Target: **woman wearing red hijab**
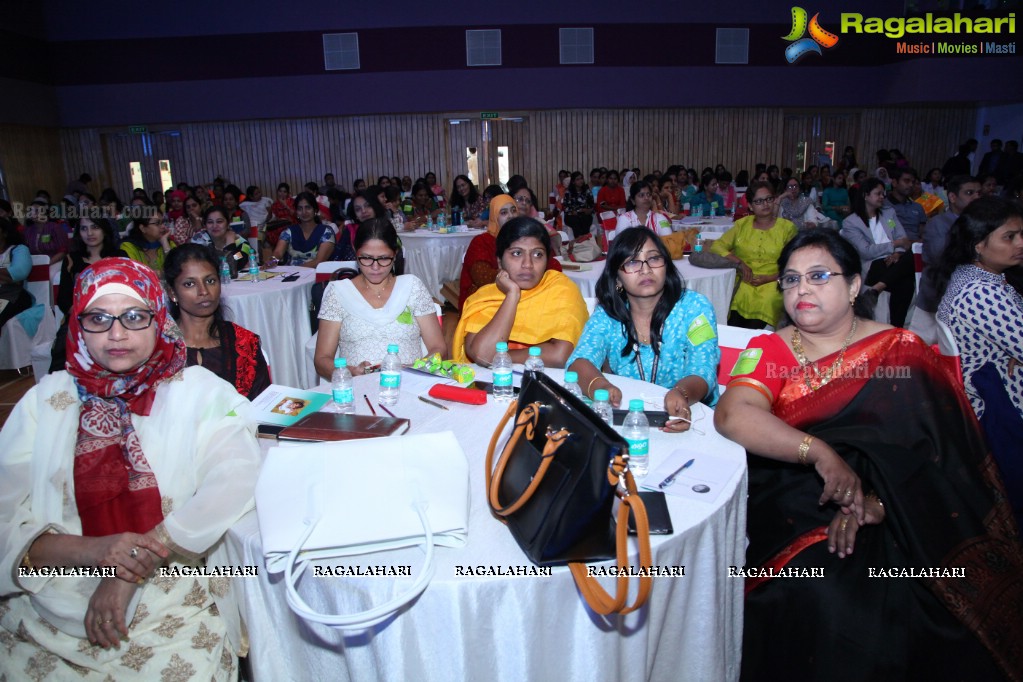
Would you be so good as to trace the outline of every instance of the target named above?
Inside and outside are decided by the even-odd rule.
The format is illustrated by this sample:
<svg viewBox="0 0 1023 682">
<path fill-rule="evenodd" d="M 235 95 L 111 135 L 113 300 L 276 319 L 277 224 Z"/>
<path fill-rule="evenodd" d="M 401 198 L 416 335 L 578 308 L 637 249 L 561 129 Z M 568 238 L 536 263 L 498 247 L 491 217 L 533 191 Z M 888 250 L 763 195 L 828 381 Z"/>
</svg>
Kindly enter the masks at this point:
<svg viewBox="0 0 1023 682">
<path fill-rule="evenodd" d="M 204 679 L 234 679 L 237 653 L 243 645 L 240 616 L 227 578 L 161 575 L 159 566 L 177 569 L 227 563 L 220 538 L 250 508 L 260 457 L 252 429 L 241 415 L 247 403 L 232 386 L 201 367 L 185 367 L 185 349 L 180 332 L 168 314 L 158 276 L 149 268 L 125 258 L 106 258 L 90 266 L 77 278 L 67 341 L 67 370 L 46 376 L 18 403 L 0 434 L 0 592 L 5 598 L 0 629 L 8 653 L 0 661 L 0 675 L 14 679 L 49 664 L 102 675 L 157 679 L 187 670 Z M 103 572 L 102 576 L 51 577 L 57 569 Z"/>
</svg>

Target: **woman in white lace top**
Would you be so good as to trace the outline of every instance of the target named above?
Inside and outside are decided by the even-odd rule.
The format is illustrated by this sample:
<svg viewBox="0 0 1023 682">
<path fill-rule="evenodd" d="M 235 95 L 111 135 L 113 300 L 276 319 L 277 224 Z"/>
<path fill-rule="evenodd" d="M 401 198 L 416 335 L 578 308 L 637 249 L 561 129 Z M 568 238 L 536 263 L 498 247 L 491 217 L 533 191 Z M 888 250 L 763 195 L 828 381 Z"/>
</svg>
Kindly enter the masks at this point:
<svg viewBox="0 0 1023 682">
<path fill-rule="evenodd" d="M 334 370 L 334 357 L 344 357 L 353 375 L 363 374 L 369 367 L 382 362 L 389 344 L 398 344 L 401 363 L 410 363 L 423 355 L 422 344 L 428 354 L 439 353 L 443 356 L 447 354 L 434 303 L 424 284 L 414 275 L 396 276 L 393 271 L 394 260 L 400 247 L 394 227 L 388 220 L 375 218 L 362 223 L 356 233 L 354 243 L 360 274 L 352 279 L 331 282 L 325 291 L 319 316 L 320 320 L 315 355 L 315 366 L 319 375 L 328 379 Z"/>
</svg>

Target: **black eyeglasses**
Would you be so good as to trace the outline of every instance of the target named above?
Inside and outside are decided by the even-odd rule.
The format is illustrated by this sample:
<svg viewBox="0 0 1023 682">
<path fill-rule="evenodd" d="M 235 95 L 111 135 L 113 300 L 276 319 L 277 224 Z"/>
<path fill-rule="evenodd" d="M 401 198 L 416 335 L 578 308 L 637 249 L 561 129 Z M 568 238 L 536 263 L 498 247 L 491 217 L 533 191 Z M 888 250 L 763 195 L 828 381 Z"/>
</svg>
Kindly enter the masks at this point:
<svg viewBox="0 0 1023 682">
<path fill-rule="evenodd" d="M 371 267 L 375 263 L 383 267 L 390 266 L 394 260 L 394 257 L 390 256 L 382 256 L 378 257 L 366 256 L 358 256 L 357 259 L 360 264 L 367 267 Z"/>
<path fill-rule="evenodd" d="M 627 261 L 621 266 L 621 270 L 627 273 L 632 274 L 640 272 L 645 264 L 651 269 L 658 269 L 664 267 L 666 263 L 666 259 L 661 255 L 655 255 L 645 260 L 635 259 Z"/>
<path fill-rule="evenodd" d="M 809 284 L 820 286 L 827 284 L 833 276 L 840 276 L 844 274 L 840 272 L 820 271 L 811 271 L 804 274 L 789 273 L 778 278 L 779 286 L 783 291 L 797 286 L 804 276 Z"/>
<path fill-rule="evenodd" d="M 758 206 L 774 202 L 776 198 L 773 196 L 766 197 L 758 198 L 753 199 L 751 203 Z"/>
<path fill-rule="evenodd" d="M 155 318 L 155 311 L 139 309 L 130 309 L 117 316 L 101 312 L 88 312 L 80 314 L 77 318 L 84 332 L 93 333 L 100 333 L 109 331 L 112 327 L 114 320 L 118 321 L 124 329 L 131 331 L 139 331 L 149 328 Z"/>
</svg>

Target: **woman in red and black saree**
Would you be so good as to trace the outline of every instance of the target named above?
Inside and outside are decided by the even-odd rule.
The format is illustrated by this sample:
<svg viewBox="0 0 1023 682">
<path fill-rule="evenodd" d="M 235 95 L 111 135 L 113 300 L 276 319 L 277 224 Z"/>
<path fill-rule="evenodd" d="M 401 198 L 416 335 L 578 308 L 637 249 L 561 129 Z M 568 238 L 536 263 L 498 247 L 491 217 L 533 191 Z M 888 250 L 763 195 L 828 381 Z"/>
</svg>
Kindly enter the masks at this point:
<svg viewBox="0 0 1023 682">
<path fill-rule="evenodd" d="M 742 677 L 749 680 L 1023 679 L 1023 554 L 998 475 L 963 390 L 941 359 L 910 332 L 873 322 L 858 309 L 861 281 L 856 249 L 831 230 L 801 232 L 781 251 L 779 283 L 791 325 L 752 340 L 740 355 L 714 417 L 718 431 L 747 448 L 749 470 L 748 547 Z"/>
</svg>

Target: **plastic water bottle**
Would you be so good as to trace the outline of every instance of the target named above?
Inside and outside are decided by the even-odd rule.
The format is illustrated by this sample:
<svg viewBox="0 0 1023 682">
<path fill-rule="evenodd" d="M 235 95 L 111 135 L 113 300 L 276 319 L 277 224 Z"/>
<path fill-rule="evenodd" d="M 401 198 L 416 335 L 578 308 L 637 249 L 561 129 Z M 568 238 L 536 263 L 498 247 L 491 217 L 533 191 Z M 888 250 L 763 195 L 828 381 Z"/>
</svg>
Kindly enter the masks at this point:
<svg viewBox="0 0 1023 682">
<path fill-rule="evenodd" d="M 635 476 L 640 477 L 647 475 L 649 462 L 649 423 L 644 411 L 644 401 L 640 399 L 634 399 L 629 401 L 629 412 L 624 421 L 622 435 L 628 443 L 629 451 L 629 467 Z"/>
<path fill-rule="evenodd" d="M 444 230 L 446 227 L 446 217 L 443 211 L 438 214 L 437 219 L 437 226 L 439 230 Z"/>
<path fill-rule="evenodd" d="M 401 374 L 401 363 L 398 356 L 399 348 L 397 344 L 388 344 L 387 353 L 381 364 L 381 374 L 379 392 L 379 402 L 384 405 L 393 405 L 397 403 L 400 394 Z"/>
<path fill-rule="evenodd" d="M 491 365 L 493 376 L 493 394 L 495 401 L 508 402 L 514 400 L 512 361 L 508 353 L 508 347 L 506 342 L 497 342 L 496 347 L 496 352 Z"/>
<path fill-rule="evenodd" d="M 334 361 L 334 369 L 331 380 L 331 389 L 334 408 L 334 412 L 339 413 L 350 414 L 355 412 L 353 385 L 353 378 L 347 367 L 346 359 L 338 357 Z"/>
<path fill-rule="evenodd" d="M 226 285 L 230 284 L 231 280 L 231 276 L 230 267 L 227 261 L 226 257 L 222 257 L 220 265 L 220 277 L 222 285 Z"/>
<path fill-rule="evenodd" d="M 529 348 L 528 354 L 529 356 L 524 364 L 524 369 L 526 373 L 543 374 L 545 369 L 543 361 L 541 357 L 541 348 L 536 346 Z"/>
<path fill-rule="evenodd" d="M 580 387 L 578 384 L 578 376 L 576 372 L 570 371 L 566 371 L 564 374 L 564 380 L 563 387 L 570 393 L 582 399 L 583 395 Z"/>
<path fill-rule="evenodd" d="M 597 389 L 594 393 L 592 408 L 610 427 L 613 422 L 613 413 L 612 408 L 609 402 L 609 392 L 605 389 Z"/>
<path fill-rule="evenodd" d="M 435 228 L 432 213 L 428 214 L 426 228 L 428 231 L 433 232 Z"/>
<path fill-rule="evenodd" d="M 259 281 L 259 270 L 258 261 L 256 255 L 253 253 L 249 255 L 248 270 L 250 280 L 254 283 Z"/>
<path fill-rule="evenodd" d="M 702 233 L 698 233 L 696 236 L 695 243 L 693 249 L 694 252 L 698 253 L 702 252 L 703 248 L 703 242 Z"/>
</svg>

